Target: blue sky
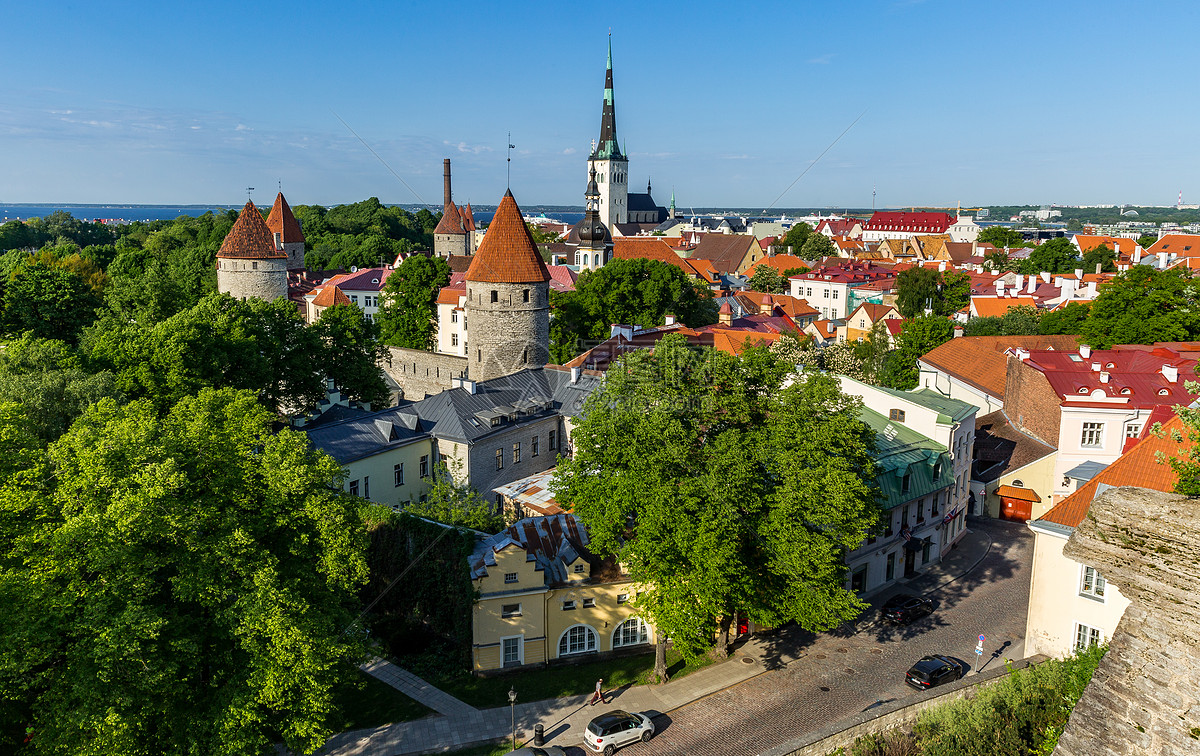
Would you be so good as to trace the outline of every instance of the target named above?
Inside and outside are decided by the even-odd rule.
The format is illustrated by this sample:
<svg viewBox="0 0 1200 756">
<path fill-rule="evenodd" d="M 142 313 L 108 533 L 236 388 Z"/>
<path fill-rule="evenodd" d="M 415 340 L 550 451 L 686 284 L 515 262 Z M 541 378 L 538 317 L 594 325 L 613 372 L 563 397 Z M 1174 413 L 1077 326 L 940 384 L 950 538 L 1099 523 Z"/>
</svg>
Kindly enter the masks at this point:
<svg viewBox="0 0 1200 756">
<path fill-rule="evenodd" d="M 607 35 L 612 28 L 618 131 L 629 155 L 632 188 L 653 180 L 655 198 L 665 205 L 673 186 L 680 206 L 766 207 L 864 110 L 866 115 L 774 206 L 869 207 L 875 185 L 878 205 L 1173 203 L 1182 189 L 1185 201 L 1200 201 L 1196 132 L 1199 4 L 1088 2 L 781 2 L 738 6 L 727 3 L 313 3 L 9 2 L 2 16 L 6 42 L 0 49 L 0 202 L 238 203 L 252 185 L 256 201 L 269 202 L 279 181 L 291 202 L 333 204 L 377 196 L 385 202 L 441 202 L 441 158 L 453 159 L 455 200 L 494 205 L 504 192 L 506 132 L 513 132 L 512 188 L 519 203 L 582 204 L 588 145 L 598 135 Z M 338 121 L 337 113 L 417 192 L 410 192 Z"/>
</svg>

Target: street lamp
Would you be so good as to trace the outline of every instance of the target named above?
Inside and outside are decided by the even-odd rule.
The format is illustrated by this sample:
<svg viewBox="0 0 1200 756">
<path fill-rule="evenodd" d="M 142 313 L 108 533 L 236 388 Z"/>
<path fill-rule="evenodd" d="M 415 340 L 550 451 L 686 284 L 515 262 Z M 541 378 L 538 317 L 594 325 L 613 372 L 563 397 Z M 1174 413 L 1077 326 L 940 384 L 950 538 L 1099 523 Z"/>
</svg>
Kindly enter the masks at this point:
<svg viewBox="0 0 1200 756">
<path fill-rule="evenodd" d="M 510 687 L 508 694 L 508 698 L 510 703 L 511 725 L 512 743 L 512 747 L 514 751 L 516 750 L 515 737 L 515 703 L 517 699 L 517 695 L 514 688 Z"/>
</svg>

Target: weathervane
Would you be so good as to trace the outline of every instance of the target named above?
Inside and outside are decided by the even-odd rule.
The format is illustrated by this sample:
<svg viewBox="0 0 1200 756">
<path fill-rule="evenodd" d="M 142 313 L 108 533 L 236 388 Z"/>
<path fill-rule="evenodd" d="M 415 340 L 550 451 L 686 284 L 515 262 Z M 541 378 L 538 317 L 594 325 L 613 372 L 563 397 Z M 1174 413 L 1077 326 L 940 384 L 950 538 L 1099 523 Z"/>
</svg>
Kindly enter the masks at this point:
<svg viewBox="0 0 1200 756">
<path fill-rule="evenodd" d="M 247 187 L 247 193 L 248 201 L 252 201 L 251 194 L 254 190 L 256 188 L 252 187 Z"/>
<path fill-rule="evenodd" d="M 508 132 L 507 153 L 507 180 L 506 178 L 507 188 L 511 189 L 511 150 L 515 148 L 515 145 L 511 143 L 511 132 Z"/>
</svg>

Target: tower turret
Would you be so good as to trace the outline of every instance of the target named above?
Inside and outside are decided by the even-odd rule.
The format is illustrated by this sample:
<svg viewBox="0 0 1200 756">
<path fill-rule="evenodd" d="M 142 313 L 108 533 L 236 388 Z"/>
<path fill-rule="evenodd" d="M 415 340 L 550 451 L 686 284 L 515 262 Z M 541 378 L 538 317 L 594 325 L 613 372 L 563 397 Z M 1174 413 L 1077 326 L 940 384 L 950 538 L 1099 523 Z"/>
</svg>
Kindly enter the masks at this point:
<svg viewBox="0 0 1200 756">
<path fill-rule="evenodd" d="M 444 159 L 444 209 L 442 217 L 434 231 L 434 255 L 445 258 L 452 255 L 462 256 L 470 253 L 470 230 L 466 227 L 462 213 L 452 200 L 450 163 L 450 159 Z M 473 217 L 471 223 L 473 228 Z"/>
<path fill-rule="evenodd" d="M 305 239 L 301 226 L 283 195 L 279 192 L 266 222 L 273 236 L 277 248 L 282 249 L 287 257 L 287 269 L 292 270 L 304 269 Z"/>
<path fill-rule="evenodd" d="M 524 222 L 522 214 L 509 190 L 502 199 L 465 276 L 467 291 L 467 341 L 468 373 L 472 380 L 483 381 L 517 372 L 526 368 L 544 366 L 549 360 L 549 273 Z"/>
<path fill-rule="evenodd" d="M 252 201 L 248 201 L 224 240 L 216 256 L 218 290 L 239 299 L 256 298 L 271 301 L 288 295 L 288 255 L 276 245 L 273 233 Z"/>
<path fill-rule="evenodd" d="M 581 270 L 594 270 L 602 266 L 611 259 L 613 245 L 611 233 L 600 218 L 599 209 L 600 194 L 596 179 L 597 171 L 591 163 L 590 178 L 585 193 L 585 215 L 577 226 L 579 245 L 576 252 L 576 264 Z"/>
<path fill-rule="evenodd" d="M 616 136 L 615 107 L 613 80 L 611 41 L 610 36 L 607 63 L 600 135 L 599 140 L 589 158 L 589 173 L 593 166 L 597 174 L 599 194 L 599 210 L 602 219 L 610 230 L 616 225 L 628 222 L 628 160 L 622 152 Z"/>
</svg>

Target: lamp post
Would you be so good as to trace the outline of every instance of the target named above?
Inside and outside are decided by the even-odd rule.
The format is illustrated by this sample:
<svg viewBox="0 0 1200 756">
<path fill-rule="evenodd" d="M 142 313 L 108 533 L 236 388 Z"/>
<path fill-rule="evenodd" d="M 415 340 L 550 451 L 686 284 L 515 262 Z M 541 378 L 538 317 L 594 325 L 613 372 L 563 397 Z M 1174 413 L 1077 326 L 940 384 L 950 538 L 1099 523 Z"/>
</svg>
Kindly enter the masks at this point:
<svg viewBox="0 0 1200 756">
<path fill-rule="evenodd" d="M 513 750 L 516 750 L 515 737 L 515 703 L 517 699 L 517 695 L 514 688 L 510 687 L 508 694 L 508 698 L 510 703 L 511 725 L 512 745 Z"/>
</svg>

